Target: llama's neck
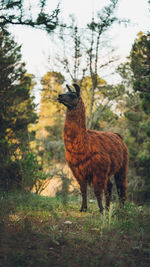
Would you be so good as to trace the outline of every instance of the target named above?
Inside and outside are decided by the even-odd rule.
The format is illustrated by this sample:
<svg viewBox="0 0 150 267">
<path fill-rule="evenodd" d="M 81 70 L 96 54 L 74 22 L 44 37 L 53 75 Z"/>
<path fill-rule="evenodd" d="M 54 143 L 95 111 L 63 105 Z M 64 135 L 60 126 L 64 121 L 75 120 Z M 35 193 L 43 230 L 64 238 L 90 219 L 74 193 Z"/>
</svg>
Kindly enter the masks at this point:
<svg viewBox="0 0 150 267">
<path fill-rule="evenodd" d="M 68 109 L 66 114 L 66 118 L 64 128 L 64 136 L 67 136 L 73 139 L 77 137 L 78 134 L 81 134 L 81 132 L 85 132 L 86 130 L 86 124 L 85 109 L 84 104 L 81 98 L 80 98 L 77 106 L 71 110 Z"/>
</svg>

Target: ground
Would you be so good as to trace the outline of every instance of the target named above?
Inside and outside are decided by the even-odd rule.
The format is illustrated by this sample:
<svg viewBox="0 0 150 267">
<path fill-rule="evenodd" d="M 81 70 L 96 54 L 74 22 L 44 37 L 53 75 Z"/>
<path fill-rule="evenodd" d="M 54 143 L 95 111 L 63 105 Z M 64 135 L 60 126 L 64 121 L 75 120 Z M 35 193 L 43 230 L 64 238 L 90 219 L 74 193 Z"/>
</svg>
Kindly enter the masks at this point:
<svg viewBox="0 0 150 267">
<path fill-rule="evenodd" d="M 1 194 L 0 201 L 0 266 L 7 267 L 13 266 L 18 267 L 29 266 L 56 267 L 73 267 L 80 266 L 84 267 L 109 266 L 137 266 L 150 267 L 150 210 L 148 206 L 138 206 L 133 203 L 126 203 L 125 207 L 120 209 L 119 205 L 114 202 L 111 206 L 110 211 L 106 212 L 102 215 L 99 213 L 96 201 L 90 201 L 87 213 L 79 213 L 80 203 L 80 197 L 52 198 L 44 197 L 29 193 L 28 194 L 20 193 L 11 193 L 7 194 Z"/>
</svg>

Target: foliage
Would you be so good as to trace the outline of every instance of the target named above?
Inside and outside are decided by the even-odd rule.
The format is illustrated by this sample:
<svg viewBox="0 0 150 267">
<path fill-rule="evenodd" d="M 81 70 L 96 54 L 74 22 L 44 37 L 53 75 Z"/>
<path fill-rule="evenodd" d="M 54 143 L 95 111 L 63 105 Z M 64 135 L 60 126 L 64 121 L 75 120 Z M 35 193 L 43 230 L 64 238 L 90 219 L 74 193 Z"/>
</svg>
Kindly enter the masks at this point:
<svg viewBox="0 0 150 267">
<path fill-rule="evenodd" d="M 52 71 L 54 72 L 47 72 L 41 80 L 42 87 L 43 85 L 41 96 L 39 116 L 39 121 L 37 125 L 37 142 L 40 152 L 40 156 L 44 157 L 45 161 L 44 163 L 47 167 L 47 162 L 49 166 L 52 159 L 59 160 L 63 160 L 64 147 L 62 139 L 62 131 L 64 116 L 64 107 L 60 106 L 57 100 L 58 95 L 63 89 L 62 85 L 64 81 L 64 77 L 61 73 Z"/>
<path fill-rule="evenodd" d="M 144 35 L 139 32 L 138 37 L 135 41 L 131 50 L 129 61 L 125 64 L 119 67 L 119 71 L 123 79 L 124 87 L 130 86 L 127 92 L 126 103 L 126 110 L 125 115 L 127 122 L 128 133 L 126 137 L 126 141 L 130 152 L 130 166 L 133 171 L 132 175 L 136 175 L 136 179 L 132 179 L 133 195 L 136 195 L 136 199 L 140 201 L 149 201 L 150 184 L 149 179 L 150 154 L 149 156 L 150 140 L 150 115 L 149 110 L 150 106 L 149 102 L 150 92 L 150 81 L 149 64 L 150 66 L 149 57 L 149 50 L 150 46 L 149 35 Z"/>
<path fill-rule="evenodd" d="M 120 102 L 123 98 L 125 91 L 123 86 L 119 85 L 108 85 L 105 80 L 104 80 L 97 75 L 97 88 L 95 89 L 94 96 L 93 108 L 92 114 L 93 112 L 92 119 L 92 123 L 91 125 L 90 118 L 90 110 L 92 94 L 91 90 L 92 86 L 92 80 L 90 76 L 85 76 L 82 81 L 81 84 L 82 84 L 81 91 L 86 108 L 87 124 L 88 127 L 90 127 L 90 124 L 92 129 L 103 130 L 109 129 L 109 127 L 114 125 L 116 124 L 118 119 L 118 115 L 120 115 L 113 111 L 115 111 L 113 107 L 117 104 L 118 107 Z"/>
<path fill-rule="evenodd" d="M 1 0 L 0 7 L 1 14 L 0 17 L 0 27 L 3 28 L 7 25 L 11 24 L 14 25 L 21 25 L 30 26 L 35 28 L 42 29 L 46 30 L 48 33 L 52 32 L 56 27 L 58 24 L 58 15 L 60 10 L 58 5 L 56 8 L 50 15 L 45 12 L 45 10 L 47 6 L 47 1 L 45 0 L 39 0 L 31 4 L 31 1 L 17 0 L 18 1 L 11 0 L 5 1 L 7 0 Z"/>
<path fill-rule="evenodd" d="M 135 177 L 133 181 L 132 182 L 132 186 L 134 190 L 132 188 L 133 194 L 134 197 L 135 195 L 135 199 L 139 201 L 148 201 L 149 199 L 150 185 L 149 181 L 150 161 L 150 156 L 149 152 L 150 144 L 150 138 L 147 134 L 150 130 L 150 121 L 143 111 L 140 107 L 137 107 L 131 111 L 126 112 L 125 115 L 127 119 L 127 126 L 129 130 L 129 134 L 126 139 L 127 144 L 130 152 L 130 165 L 131 169 L 135 169 L 136 173 L 136 176 L 139 176 L 140 178 Z"/>
<path fill-rule="evenodd" d="M 21 194 L 16 193 L 0 194 L 0 225 L 1 229 L 0 234 L 0 262 L 2 266 L 6 265 L 11 266 L 60 266 L 64 267 L 69 266 L 85 266 L 89 267 L 96 266 L 149 266 L 150 262 L 150 231 L 149 220 L 150 218 L 149 207 L 143 206 L 137 206 L 132 203 L 126 203 L 125 207 L 121 209 L 117 205 L 112 204 L 110 212 L 107 212 L 102 215 L 99 214 L 95 200 L 90 205 L 90 210 L 86 213 L 80 213 L 78 210 L 78 197 L 68 198 L 68 203 L 64 206 L 60 198 L 53 198 L 43 197 L 32 194 Z"/>
<path fill-rule="evenodd" d="M 150 114 L 150 56 L 149 58 L 150 50 L 150 35 L 149 33 L 144 35 L 143 33 L 139 33 L 137 39 L 136 39 L 131 51 L 130 55 L 131 61 L 131 68 L 133 72 L 134 76 L 133 89 L 136 91 L 140 92 L 141 101 L 143 110 L 148 114 Z"/>
<path fill-rule="evenodd" d="M 1 82 L 0 89 L 0 130 L 1 134 L 0 139 L 0 183 L 2 188 L 7 189 L 14 187 L 21 186 L 24 178 L 23 173 L 24 171 L 21 166 L 21 161 L 24 161 L 29 151 L 30 135 L 28 129 L 29 124 L 35 123 L 37 116 L 35 112 L 35 105 L 33 102 L 33 97 L 31 97 L 31 90 L 34 84 L 32 75 L 27 74 L 25 68 L 25 64 L 21 62 L 20 46 L 17 45 L 10 34 L 6 31 L 0 31 L 0 78 Z"/>
<path fill-rule="evenodd" d="M 140 176 L 144 178 L 144 182 L 140 190 L 141 195 L 144 200 L 149 200 L 150 184 L 149 182 L 150 160 L 149 150 L 150 146 L 150 134 L 149 136 L 150 128 L 150 70 L 150 61 L 149 57 L 150 51 L 150 38 L 149 33 L 145 35 L 139 32 L 138 37 L 133 45 L 130 55 L 131 62 L 130 65 L 134 76 L 133 83 L 133 89 L 139 93 L 141 105 L 142 110 L 137 109 L 134 117 L 129 119 L 129 121 L 132 121 L 132 130 L 134 128 L 134 133 L 130 129 L 130 132 L 135 138 L 137 145 L 137 151 L 136 156 L 138 167 L 137 172 Z M 137 129 L 137 132 L 135 132 L 135 129 Z M 134 125 L 134 124 L 136 124 L 135 128 Z"/>
<path fill-rule="evenodd" d="M 22 185 L 26 190 L 31 191 L 34 185 L 35 185 L 41 181 L 46 180 L 47 176 L 44 172 L 42 168 L 42 165 L 39 164 L 37 157 L 34 152 L 29 151 L 29 152 L 24 154 L 24 155 L 20 161 L 20 167 L 22 171 Z"/>
</svg>

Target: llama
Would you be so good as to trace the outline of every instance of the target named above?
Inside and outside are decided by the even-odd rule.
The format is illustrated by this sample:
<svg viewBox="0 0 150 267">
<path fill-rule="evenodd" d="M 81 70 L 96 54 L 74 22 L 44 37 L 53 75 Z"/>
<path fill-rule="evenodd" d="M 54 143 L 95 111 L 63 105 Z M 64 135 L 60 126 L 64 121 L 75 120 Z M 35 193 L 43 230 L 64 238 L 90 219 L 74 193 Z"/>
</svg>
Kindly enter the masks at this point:
<svg viewBox="0 0 150 267">
<path fill-rule="evenodd" d="M 103 213 L 102 197 L 103 191 L 105 195 L 106 210 L 109 209 L 113 185 L 109 178 L 114 174 L 118 194 L 120 201 L 124 204 L 127 192 L 127 179 L 128 157 L 128 150 L 120 134 L 111 132 L 91 130 L 86 128 L 85 106 L 80 95 L 80 88 L 77 84 L 73 84 L 75 91 L 72 91 L 67 84 L 68 92 L 64 94 L 60 94 L 58 97 L 58 101 L 67 107 L 66 118 L 64 124 L 63 135 L 65 150 L 66 160 L 72 172 L 80 186 L 82 197 L 82 205 L 80 211 L 87 211 L 87 185 L 93 183 L 95 196 L 96 196 L 100 212 Z"/>
</svg>

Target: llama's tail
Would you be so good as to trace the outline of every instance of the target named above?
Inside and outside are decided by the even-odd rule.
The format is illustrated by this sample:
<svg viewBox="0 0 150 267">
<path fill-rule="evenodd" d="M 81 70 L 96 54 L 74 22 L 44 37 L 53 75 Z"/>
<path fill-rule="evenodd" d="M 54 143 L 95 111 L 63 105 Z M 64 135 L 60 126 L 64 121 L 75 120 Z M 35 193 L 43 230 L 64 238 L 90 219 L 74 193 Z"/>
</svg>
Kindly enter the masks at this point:
<svg viewBox="0 0 150 267">
<path fill-rule="evenodd" d="M 123 204 L 127 198 L 127 169 L 128 168 L 124 167 L 122 168 L 121 168 L 119 172 L 115 174 L 115 181 L 116 185 L 119 198 Z"/>
</svg>

